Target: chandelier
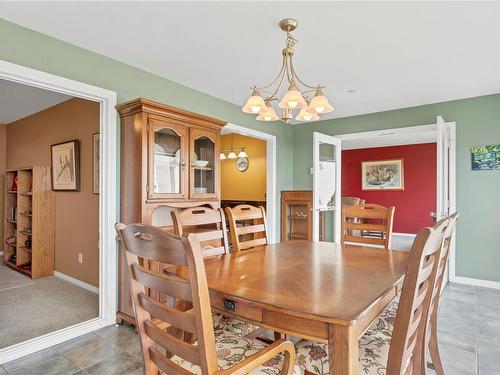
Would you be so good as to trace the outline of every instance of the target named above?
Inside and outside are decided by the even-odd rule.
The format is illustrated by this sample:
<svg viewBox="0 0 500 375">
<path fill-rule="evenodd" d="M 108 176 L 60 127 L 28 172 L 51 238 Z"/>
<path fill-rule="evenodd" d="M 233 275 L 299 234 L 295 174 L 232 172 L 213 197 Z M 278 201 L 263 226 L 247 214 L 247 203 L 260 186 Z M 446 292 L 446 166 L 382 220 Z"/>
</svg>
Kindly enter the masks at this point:
<svg viewBox="0 0 500 375">
<path fill-rule="evenodd" d="M 279 25 L 282 30 L 286 32 L 286 38 L 285 47 L 282 51 L 282 65 L 279 73 L 275 80 L 268 85 L 259 87 L 257 86 L 252 87 L 252 94 L 242 109 L 245 113 L 257 115 L 256 119 L 260 121 L 275 121 L 280 120 L 288 123 L 294 118 L 298 121 L 307 121 L 307 122 L 319 120 L 319 115 L 332 112 L 333 108 L 326 97 L 322 93 L 323 86 L 319 85 L 313 86 L 306 84 L 298 76 L 294 69 L 293 62 L 294 48 L 298 42 L 290 33 L 296 29 L 298 24 L 296 20 L 291 18 L 286 18 L 280 21 Z M 288 85 L 288 89 L 281 100 L 277 96 L 284 84 Z M 278 106 L 281 110 L 281 117 L 278 116 L 272 104 L 274 101 L 278 102 Z"/>
</svg>

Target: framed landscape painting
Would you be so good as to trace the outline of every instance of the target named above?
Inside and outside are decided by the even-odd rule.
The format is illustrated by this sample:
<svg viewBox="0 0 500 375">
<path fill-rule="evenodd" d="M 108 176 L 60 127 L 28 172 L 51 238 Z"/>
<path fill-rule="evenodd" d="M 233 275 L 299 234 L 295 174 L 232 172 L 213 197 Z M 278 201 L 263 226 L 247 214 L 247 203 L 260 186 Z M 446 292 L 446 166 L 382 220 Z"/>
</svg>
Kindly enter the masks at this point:
<svg viewBox="0 0 500 375">
<path fill-rule="evenodd" d="M 361 162 L 362 190 L 366 191 L 375 190 L 404 190 L 404 164 L 403 159 L 389 159 L 391 160 L 368 161 Z"/>
<path fill-rule="evenodd" d="M 485 170 L 500 170 L 500 145 L 491 145 L 487 146 L 471 146 L 471 152 L 472 170 L 476 171 Z"/>
<path fill-rule="evenodd" d="M 80 191 L 80 159 L 79 140 L 73 140 L 51 146 L 52 179 L 52 189 L 55 191 Z"/>
</svg>

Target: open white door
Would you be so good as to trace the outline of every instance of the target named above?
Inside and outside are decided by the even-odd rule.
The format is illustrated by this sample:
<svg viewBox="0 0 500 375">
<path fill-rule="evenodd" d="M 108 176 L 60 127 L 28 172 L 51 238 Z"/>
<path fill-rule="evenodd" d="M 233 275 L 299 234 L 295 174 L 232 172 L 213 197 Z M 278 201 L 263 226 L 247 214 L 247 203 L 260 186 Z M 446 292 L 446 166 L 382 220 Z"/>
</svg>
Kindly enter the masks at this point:
<svg viewBox="0 0 500 375">
<path fill-rule="evenodd" d="M 340 243 L 341 239 L 341 143 L 341 139 L 317 132 L 313 132 L 313 241 L 317 241 L 321 240 Z"/>
<path fill-rule="evenodd" d="M 438 221 L 449 216 L 456 210 L 455 203 L 455 122 L 446 123 L 440 115 L 437 118 L 437 206 L 435 219 Z M 453 241 L 450 251 L 448 270 L 445 274 L 445 281 L 443 287 L 448 282 L 449 274 L 455 275 L 455 245 Z"/>
</svg>

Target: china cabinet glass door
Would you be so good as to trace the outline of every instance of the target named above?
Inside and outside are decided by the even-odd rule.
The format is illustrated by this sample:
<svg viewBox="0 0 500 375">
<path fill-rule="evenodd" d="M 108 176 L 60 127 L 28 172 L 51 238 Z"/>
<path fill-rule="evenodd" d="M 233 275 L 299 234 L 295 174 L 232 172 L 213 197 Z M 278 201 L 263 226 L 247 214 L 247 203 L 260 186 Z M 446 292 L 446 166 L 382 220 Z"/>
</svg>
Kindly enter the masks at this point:
<svg viewBox="0 0 500 375">
<path fill-rule="evenodd" d="M 303 201 L 305 202 L 291 202 L 287 204 L 286 211 L 286 217 L 285 219 L 287 224 L 286 233 L 287 237 L 286 240 L 310 240 L 311 232 L 310 233 L 311 213 L 311 206 L 310 202 Z"/>
<path fill-rule="evenodd" d="M 219 175 L 218 166 L 219 162 L 218 157 L 219 154 L 218 147 L 219 149 L 218 134 L 192 129 L 191 132 L 191 161 L 191 180 L 190 185 L 191 189 L 190 194 L 190 198 L 212 198 L 217 197 L 219 181 L 218 183 Z"/>
<path fill-rule="evenodd" d="M 151 122 L 149 157 L 150 164 L 149 173 L 148 196 L 151 198 L 185 198 L 186 194 L 185 162 L 185 129 L 178 126 L 155 120 Z"/>
</svg>

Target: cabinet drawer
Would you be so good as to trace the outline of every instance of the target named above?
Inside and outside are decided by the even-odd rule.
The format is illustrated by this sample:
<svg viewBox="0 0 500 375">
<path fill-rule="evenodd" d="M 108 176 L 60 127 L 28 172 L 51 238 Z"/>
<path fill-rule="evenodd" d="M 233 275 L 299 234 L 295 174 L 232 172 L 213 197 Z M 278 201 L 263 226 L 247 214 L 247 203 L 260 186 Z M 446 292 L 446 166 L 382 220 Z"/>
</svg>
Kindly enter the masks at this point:
<svg viewBox="0 0 500 375">
<path fill-rule="evenodd" d="M 262 309 L 247 302 L 243 302 L 233 299 L 230 297 L 224 297 L 220 294 L 211 292 L 210 297 L 212 307 L 216 308 L 222 311 L 233 312 L 239 316 L 255 321 L 260 322 L 262 321 Z M 234 310 L 229 309 L 226 307 L 224 302 L 226 302 L 226 306 L 230 302 L 234 302 Z"/>
</svg>

